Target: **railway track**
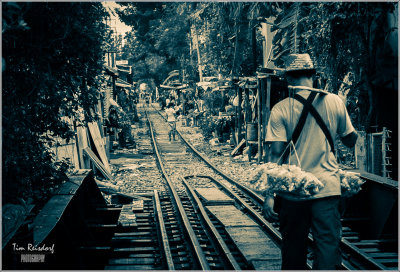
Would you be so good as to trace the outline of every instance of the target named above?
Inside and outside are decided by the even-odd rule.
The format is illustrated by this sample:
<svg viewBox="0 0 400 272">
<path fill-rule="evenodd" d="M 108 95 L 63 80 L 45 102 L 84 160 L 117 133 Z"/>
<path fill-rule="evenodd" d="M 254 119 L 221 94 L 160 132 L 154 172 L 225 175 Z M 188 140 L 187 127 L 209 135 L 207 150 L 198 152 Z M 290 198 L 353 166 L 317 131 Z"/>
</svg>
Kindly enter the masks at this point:
<svg viewBox="0 0 400 272">
<path fill-rule="evenodd" d="M 159 160 L 160 167 L 167 182 L 174 208 L 173 209 L 178 215 L 182 232 L 189 244 L 194 262 L 184 269 L 196 269 L 209 270 L 278 269 L 280 264 L 280 251 L 273 241 L 253 219 L 243 212 L 243 205 L 232 198 L 232 194 L 223 193 L 221 186 L 217 186 L 216 179 L 221 179 L 220 184 L 224 182 L 222 177 L 218 175 L 207 165 L 196 157 L 192 152 L 188 152 L 187 147 L 179 140 L 170 142 L 168 139 L 169 125 L 154 112 L 150 112 L 148 116 L 151 134 L 153 139 L 155 152 Z M 226 222 L 227 218 L 222 215 L 226 209 L 230 211 L 231 222 Z M 254 238 L 242 241 L 245 236 Z M 260 247 L 254 247 L 254 242 L 258 243 Z M 225 186 L 229 186 L 229 182 L 225 181 Z M 237 218 L 240 222 L 232 222 Z"/>
<path fill-rule="evenodd" d="M 182 137 L 171 143 L 168 139 L 169 127 L 156 109 L 148 108 L 149 129 L 140 146 L 144 154 L 156 154 L 163 179 L 152 165 L 149 179 L 157 178 L 155 183 L 143 183 L 131 193 L 113 192 L 97 184 L 92 171 L 84 170 L 71 177 L 70 182 L 65 183 L 31 222 L 27 221 L 3 250 L 8 269 L 66 269 L 147 270 L 279 270 L 281 261 L 279 248 L 280 240 L 279 224 L 266 221 L 262 214 L 263 199 L 245 186 L 218 169 Z M 355 198 L 346 200 L 351 202 L 342 222 L 343 228 L 342 250 L 343 254 L 343 270 L 398 270 L 398 251 L 397 228 L 392 225 L 398 218 L 380 207 L 379 212 L 390 218 L 382 223 L 376 220 L 372 223 L 381 229 L 379 237 L 369 236 L 365 226 L 372 226 L 370 218 L 359 210 L 368 203 L 366 196 L 377 191 L 385 196 L 398 193 L 391 187 L 378 185 L 372 181 Z M 13 251 L 12 242 L 56 245 L 56 253 L 46 255 L 46 263 L 19 263 L 20 256 Z M 309 240 L 310 247 L 308 265 L 312 266 L 312 235 Z M 397 198 L 393 196 L 393 207 L 397 207 Z M 110 195 L 106 199 L 100 192 Z"/>
<path fill-rule="evenodd" d="M 174 168 L 179 167 L 188 163 L 199 163 L 194 157 L 193 153 L 206 164 L 214 170 L 211 174 L 209 169 L 198 170 L 195 174 L 188 173 L 187 175 L 190 179 L 202 177 L 209 180 L 207 187 L 211 184 L 231 197 L 240 208 L 251 214 L 251 218 L 261 226 L 263 230 L 274 243 L 279 245 L 280 241 L 279 224 L 275 223 L 270 223 L 263 218 L 261 208 L 263 199 L 245 186 L 236 181 L 224 173 L 211 163 L 204 155 L 200 153 L 177 131 L 181 141 L 174 142 L 170 143 L 166 141 L 167 132 L 164 130 L 167 125 L 162 114 L 153 107 L 149 115 L 150 123 L 157 127 L 156 136 L 164 140 L 165 150 L 162 142 L 161 146 L 162 159 L 166 164 L 168 169 L 166 171 L 173 175 L 174 173 Z M 367 269 L 378 270 L 398 270 L 398 263 L 397 237 L 390 237 L 382 239 L 365 239 L 356 231 L 351 228 L 351 225 L 346 224 L 347 220 L 345 217 L 343 223 L 341 249 L 343 253 L 343 259 L 342 268 L 349 270 L 363 270 Z M 309 240 L 310 248 L 308 265 L 311 267 L 313 255 L 312 250 L 312 236 L 310 235 Z M 167 152 L 172 149 L 179 150 L 175 155 Z M 182 147 L 182 142 L 186 144 L 186 148 Z M 198 183 L 194 182 L 192 186 L 198 186 Z M 200 172 L 208 173 L 204 175 L 198 173 Z M 205 166 L 199 166 L 200 169 Z M 154 116 L 158 114 L 158 118 Z"/>
</svg>

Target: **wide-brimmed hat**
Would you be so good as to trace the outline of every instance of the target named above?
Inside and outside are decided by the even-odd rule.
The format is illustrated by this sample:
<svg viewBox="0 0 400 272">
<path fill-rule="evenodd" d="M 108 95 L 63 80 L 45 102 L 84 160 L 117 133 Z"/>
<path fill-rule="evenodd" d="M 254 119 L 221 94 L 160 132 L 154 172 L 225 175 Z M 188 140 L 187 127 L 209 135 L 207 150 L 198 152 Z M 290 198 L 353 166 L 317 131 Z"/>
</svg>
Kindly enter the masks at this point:
<svg viewBox="0 0 400 272">
<path fill-rule="evenodd" d="M 311 70 L 315 72 L 315 69 L 313 63 L 309 54 L 305 53 L 306 54 L 290 54 L 286 57 L 285 64 L 285 72 L 302 71 L 309 71 Z"/>
</svg>

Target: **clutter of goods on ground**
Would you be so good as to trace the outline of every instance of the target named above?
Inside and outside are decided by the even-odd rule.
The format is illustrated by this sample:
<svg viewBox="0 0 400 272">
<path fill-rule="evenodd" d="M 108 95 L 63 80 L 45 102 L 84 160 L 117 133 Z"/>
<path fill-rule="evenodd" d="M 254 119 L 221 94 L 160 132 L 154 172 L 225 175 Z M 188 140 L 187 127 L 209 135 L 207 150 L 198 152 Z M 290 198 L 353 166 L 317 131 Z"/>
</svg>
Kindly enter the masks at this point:
<svg viewBox="0 0 400 272">
<path fill-rule="evenodd" d="M 303 197 L 312 196 L 319 192 L 324 186 L 322 182 L 320 181 L 311 173 L 304 171 L 299 166 L 286 164 L 280 165 L 270 162 L 261 165 L 255 169 L 254 174 L 249 180 L 251 188 L 263 195 L 278 193 L 289 193 L 293 195 Z M 342 195 L 347 197 L 356 194 L 361 190 L 361 186 L 364 182 L 360 177 L 360 173 L 345 171 L 340 169 L 338 172 L 340 179 Z"/>
</svg>

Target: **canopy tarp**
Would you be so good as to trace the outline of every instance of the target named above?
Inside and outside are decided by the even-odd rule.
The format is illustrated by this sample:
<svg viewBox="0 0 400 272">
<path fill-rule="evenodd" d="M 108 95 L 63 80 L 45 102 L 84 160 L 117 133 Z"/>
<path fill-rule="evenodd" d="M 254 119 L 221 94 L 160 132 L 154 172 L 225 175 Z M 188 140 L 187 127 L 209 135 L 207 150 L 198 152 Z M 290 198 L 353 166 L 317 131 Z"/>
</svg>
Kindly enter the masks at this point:
<svg viewBox="0 0 400 272">
<path fill-rule="evenodd" d="M 127 82 L 123 80 L 118 78 L 116 82 L 116 86 L 124 88 L 130 88 L 133 86 Z"/>
<path fill-rule="evenodd" d="M 106 72 L 106 73 L 112 76 L 119 76 L 118 70 L 109 66 L 105 65 L 104 64 L 104 68 Z"/>
<path fill-rule="evenodd" d="M 178 86 L 173 86 L 165 85 L 161 84 L 160 86 L 161 88 L 172 89 L 183 89 L 189 87 L 187 86 L 189 85 L 185 84 Z"/>
</svg>

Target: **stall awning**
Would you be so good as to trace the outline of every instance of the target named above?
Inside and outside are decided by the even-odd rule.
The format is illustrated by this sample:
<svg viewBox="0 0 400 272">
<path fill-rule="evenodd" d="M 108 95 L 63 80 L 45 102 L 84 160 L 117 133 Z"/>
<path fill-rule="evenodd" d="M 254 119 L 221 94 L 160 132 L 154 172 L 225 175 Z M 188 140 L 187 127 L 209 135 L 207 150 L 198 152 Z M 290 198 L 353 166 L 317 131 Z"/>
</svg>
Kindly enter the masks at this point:
<svg viewBox="0 0 400 272">
<path fill-rule="evenodd" d="M 118 78 L 116 82 L 116 86 L 119 87 L 126 88 L 130 88 L 133 86 L 127 82 L 123 80 Z"/>
<path fill-rule="evenodd" d="M 161 88 L 172 89 L 180 89 L 187 88 L 188 86 L 188 84 L 184 84 L 179 86 L 173 86 L 165 85 L 161 84 L 160 86 Z"/>
<path fill-rule="evenodd" d="M 106 65 L 104 65 L 104 70 L 105 68 L 106 73 L 112 76 L 116 76 L 115 77 L 119 76 L 118 70 Z"/>
</svg>

